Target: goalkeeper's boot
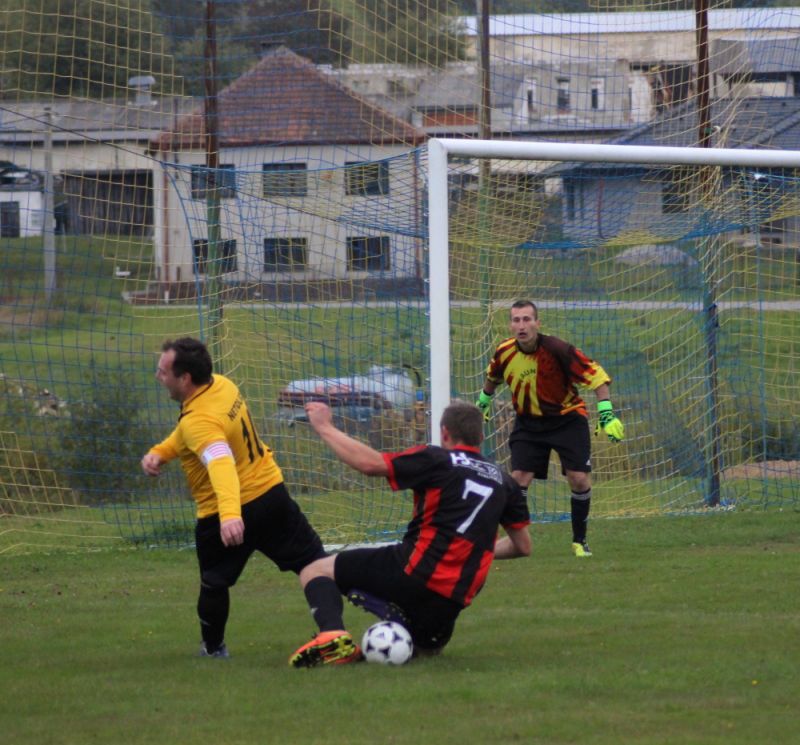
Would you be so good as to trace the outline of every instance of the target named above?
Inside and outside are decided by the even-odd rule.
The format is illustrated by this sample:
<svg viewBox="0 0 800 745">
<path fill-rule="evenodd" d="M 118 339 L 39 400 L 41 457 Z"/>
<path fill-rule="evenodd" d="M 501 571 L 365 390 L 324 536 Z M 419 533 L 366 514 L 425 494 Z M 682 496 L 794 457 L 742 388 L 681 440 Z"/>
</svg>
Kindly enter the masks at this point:
<svg viewBox="0 0 800 745">
<path fill-rule="evenodd" d="M 198 656 L 223 659 L 228 659 L 230 656 L 225 644 L 223 643 L 216 649 L 212 652 L 209 652 L 204 641 L 201 645 Z"/>
<path fill-rule="evenodd" d="M 575 556 L 579 558 L 584 558 L 591 557 L 592 553 L 590 548 L 585 539 L 581 542 L 572 542 L 572 549 Z"/>
<path fill-rule="evenodd" d="M 403 610 L 395 604 L 362 590 L 354 589 L 347 593 L 347 599 L 354 605 L 376 616 L 384 621 L 391 621 L 396 622 L 407 628 L 409 624 L 408 618 Z"/>
<path fill-rule="evenodd" d="M 345 630 L 320 632 L 307 643 L 299 648 L 289 659 L 289 666 L 297 668 L 313 667 L 322 664 L 346 664 L 364 659 L 360 649 L 354 642 L 351 633 Z"/>
</svg>

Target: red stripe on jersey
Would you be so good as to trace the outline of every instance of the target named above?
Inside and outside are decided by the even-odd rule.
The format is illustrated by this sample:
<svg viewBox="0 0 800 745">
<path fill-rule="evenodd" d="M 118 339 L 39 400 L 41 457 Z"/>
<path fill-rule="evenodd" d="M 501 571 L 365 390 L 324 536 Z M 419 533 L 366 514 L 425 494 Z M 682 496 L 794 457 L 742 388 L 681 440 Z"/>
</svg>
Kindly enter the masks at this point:
<svg viewBox="0 0 800 745">
<path fill-rule="evenodd" d="M 408 561 L 404 570 L 407 575 L 412 575 L 414 570 L 424 556 L 427 549 L 433 541 L 436 535 L 436 529 L 432 526 L 424 526 L 420 531 L 419 535 L 415 544 L 414 550 Z"/>
<path fill-rule="evenodd" d="M 504 528 L 513 529 L 521 529 L 526 527 L 531 524 L 531 520 L 527 520 L 523 522 L 514 523 L 507 525 L 503 525 Z"/>
<path fill-rule="evenodd" d="M 481 559 L 480 567 L 474 578 L 472 583 L 465 596 L 464 605 L 466 606 L 470 604 L 477 593 L 481 588 L 485 582 L 489 570 L 494 558 L 493 551 L 485 551 Z"/>
<path fill-rule="evenodd" d="M 423 557 L 427 549 L 436 537 L 437 530 L 432 524 L 432 519 L 438 508 L 441 496 L 441 489 L 430 489 L 425 493 L 424 510 L 422 517 L 422 523 L 419 534 L 415 544 L 414 550 L 407 563 L 405 571 L 410 576 Z M 418 508 L 418 502 L 415 494 L 415 513 Z"/>
<path fill-rule="evenodd" d="M 451 599 L 456 585 L 461 577 L 461 571 L 471 552 L 474 548 L 474 544 L 469 540 L 462 538 L 455 538 L 451 542 L 445 555 L 437 565 L 427 583 L 428 588 Z"/>
<path fill-rule="evenodd" d="M 399 487 L 396 481 L 393 462 L 391 453 L 383 453 L 382 456 L 385 463 L 388 469 L 388 473 L 386 477 L 393 491 L 398 491 Z"/>
</svg>

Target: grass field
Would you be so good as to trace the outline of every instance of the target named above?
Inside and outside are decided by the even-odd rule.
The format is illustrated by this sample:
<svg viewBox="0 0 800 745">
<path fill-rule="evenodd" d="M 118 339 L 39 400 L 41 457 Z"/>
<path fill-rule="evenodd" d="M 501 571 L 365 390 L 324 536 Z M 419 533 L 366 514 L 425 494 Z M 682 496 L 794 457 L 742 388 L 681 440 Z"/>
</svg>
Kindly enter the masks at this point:
<svg viewBox="0 0 800 745">
<path fill-rule="evenodd" d="M 445 655 L 393 669 L 367 665 L 297 671 L 286 667 L 287 655 L 312 633 L 312 625 L 296 581 L 256 556 L 234 591 L 228 637 L 233 659 L 222 661 L 195 658 L 198 638 L 195 617 L 196 567 L 193 552 L 139 550 L 17 555 L 0 558 L 0 689 L 0 740 L 11 745 L 166 743 L 264 744 L 454 743 L 763 744 L 800 742 L 796 707 L 800 692 L 800 511 L 724 513 L 706 516 L 594 521 L 590 535 L 595 557 L 581 562 L 571 557 L 566 524 L 534 525 L 534 555 L 529 559 L 495 564 L 485 591 L 462 617 Z M 359 635 L 371 617 L 348 608 L 347 623 Z"/>
</svg>

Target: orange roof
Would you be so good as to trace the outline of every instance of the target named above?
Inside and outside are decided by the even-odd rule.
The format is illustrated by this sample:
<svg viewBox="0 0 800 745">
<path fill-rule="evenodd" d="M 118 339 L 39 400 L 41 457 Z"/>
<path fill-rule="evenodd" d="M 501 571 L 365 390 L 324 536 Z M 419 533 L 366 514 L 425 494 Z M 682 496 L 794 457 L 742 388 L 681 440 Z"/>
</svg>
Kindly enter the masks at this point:
<svg viewBox="0 0 800 745">
<path fill-rule="evenodd" d="M 298 144 L 312 145 L 347 144 L 399 144 L 413 146 L 425 141 L 424 132 L 366 101 L 286 47 L 278 47 L 265 53 L 256 65 L 218 93 L 219 148 L 265 145 Z M 197 110 L 176 120 L 174 131 L 165 131 L 150 144 L 152 151 L 204 148 L 204 119 L 202 105 Z"/>
</svg>

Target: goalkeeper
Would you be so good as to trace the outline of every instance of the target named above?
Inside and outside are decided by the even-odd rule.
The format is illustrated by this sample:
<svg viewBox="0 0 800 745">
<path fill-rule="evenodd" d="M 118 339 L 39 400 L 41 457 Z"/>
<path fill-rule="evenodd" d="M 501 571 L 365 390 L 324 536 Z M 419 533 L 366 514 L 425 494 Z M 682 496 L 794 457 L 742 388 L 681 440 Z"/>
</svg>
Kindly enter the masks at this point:
<svg viewBox="0 0 800 745">
<path fill-rule="evenodd" d="M 539 333 L 540 322 L 536 305 L 529 300 L 516 300 L 510 308 L 510 330 L 513 336 L 499 343 L 488 365 L 484 385 L 477 404 L 489 422 L 492 395 L 503 381 L 510 387 L 516 419 L 509 441 L 512 475 L 525 493 L 533 478 L 546 480 L 551 450 L 556 450 L 571 491 L 572 550 L 576 557 L 592 556 L 587 540 L 587 525 L 591 504 L 591 442 L 586 404 L 579 395 L 577 386 L 589 388 L 596 393 L 599 419 L 595 433 L 602 429 L 611 441 L 618 442 L 624 438 L 624 427 L 615 414 L 609 396 L 610 378 L 601 366 L 572 345 L 556 337 Z"/>
</svg>

